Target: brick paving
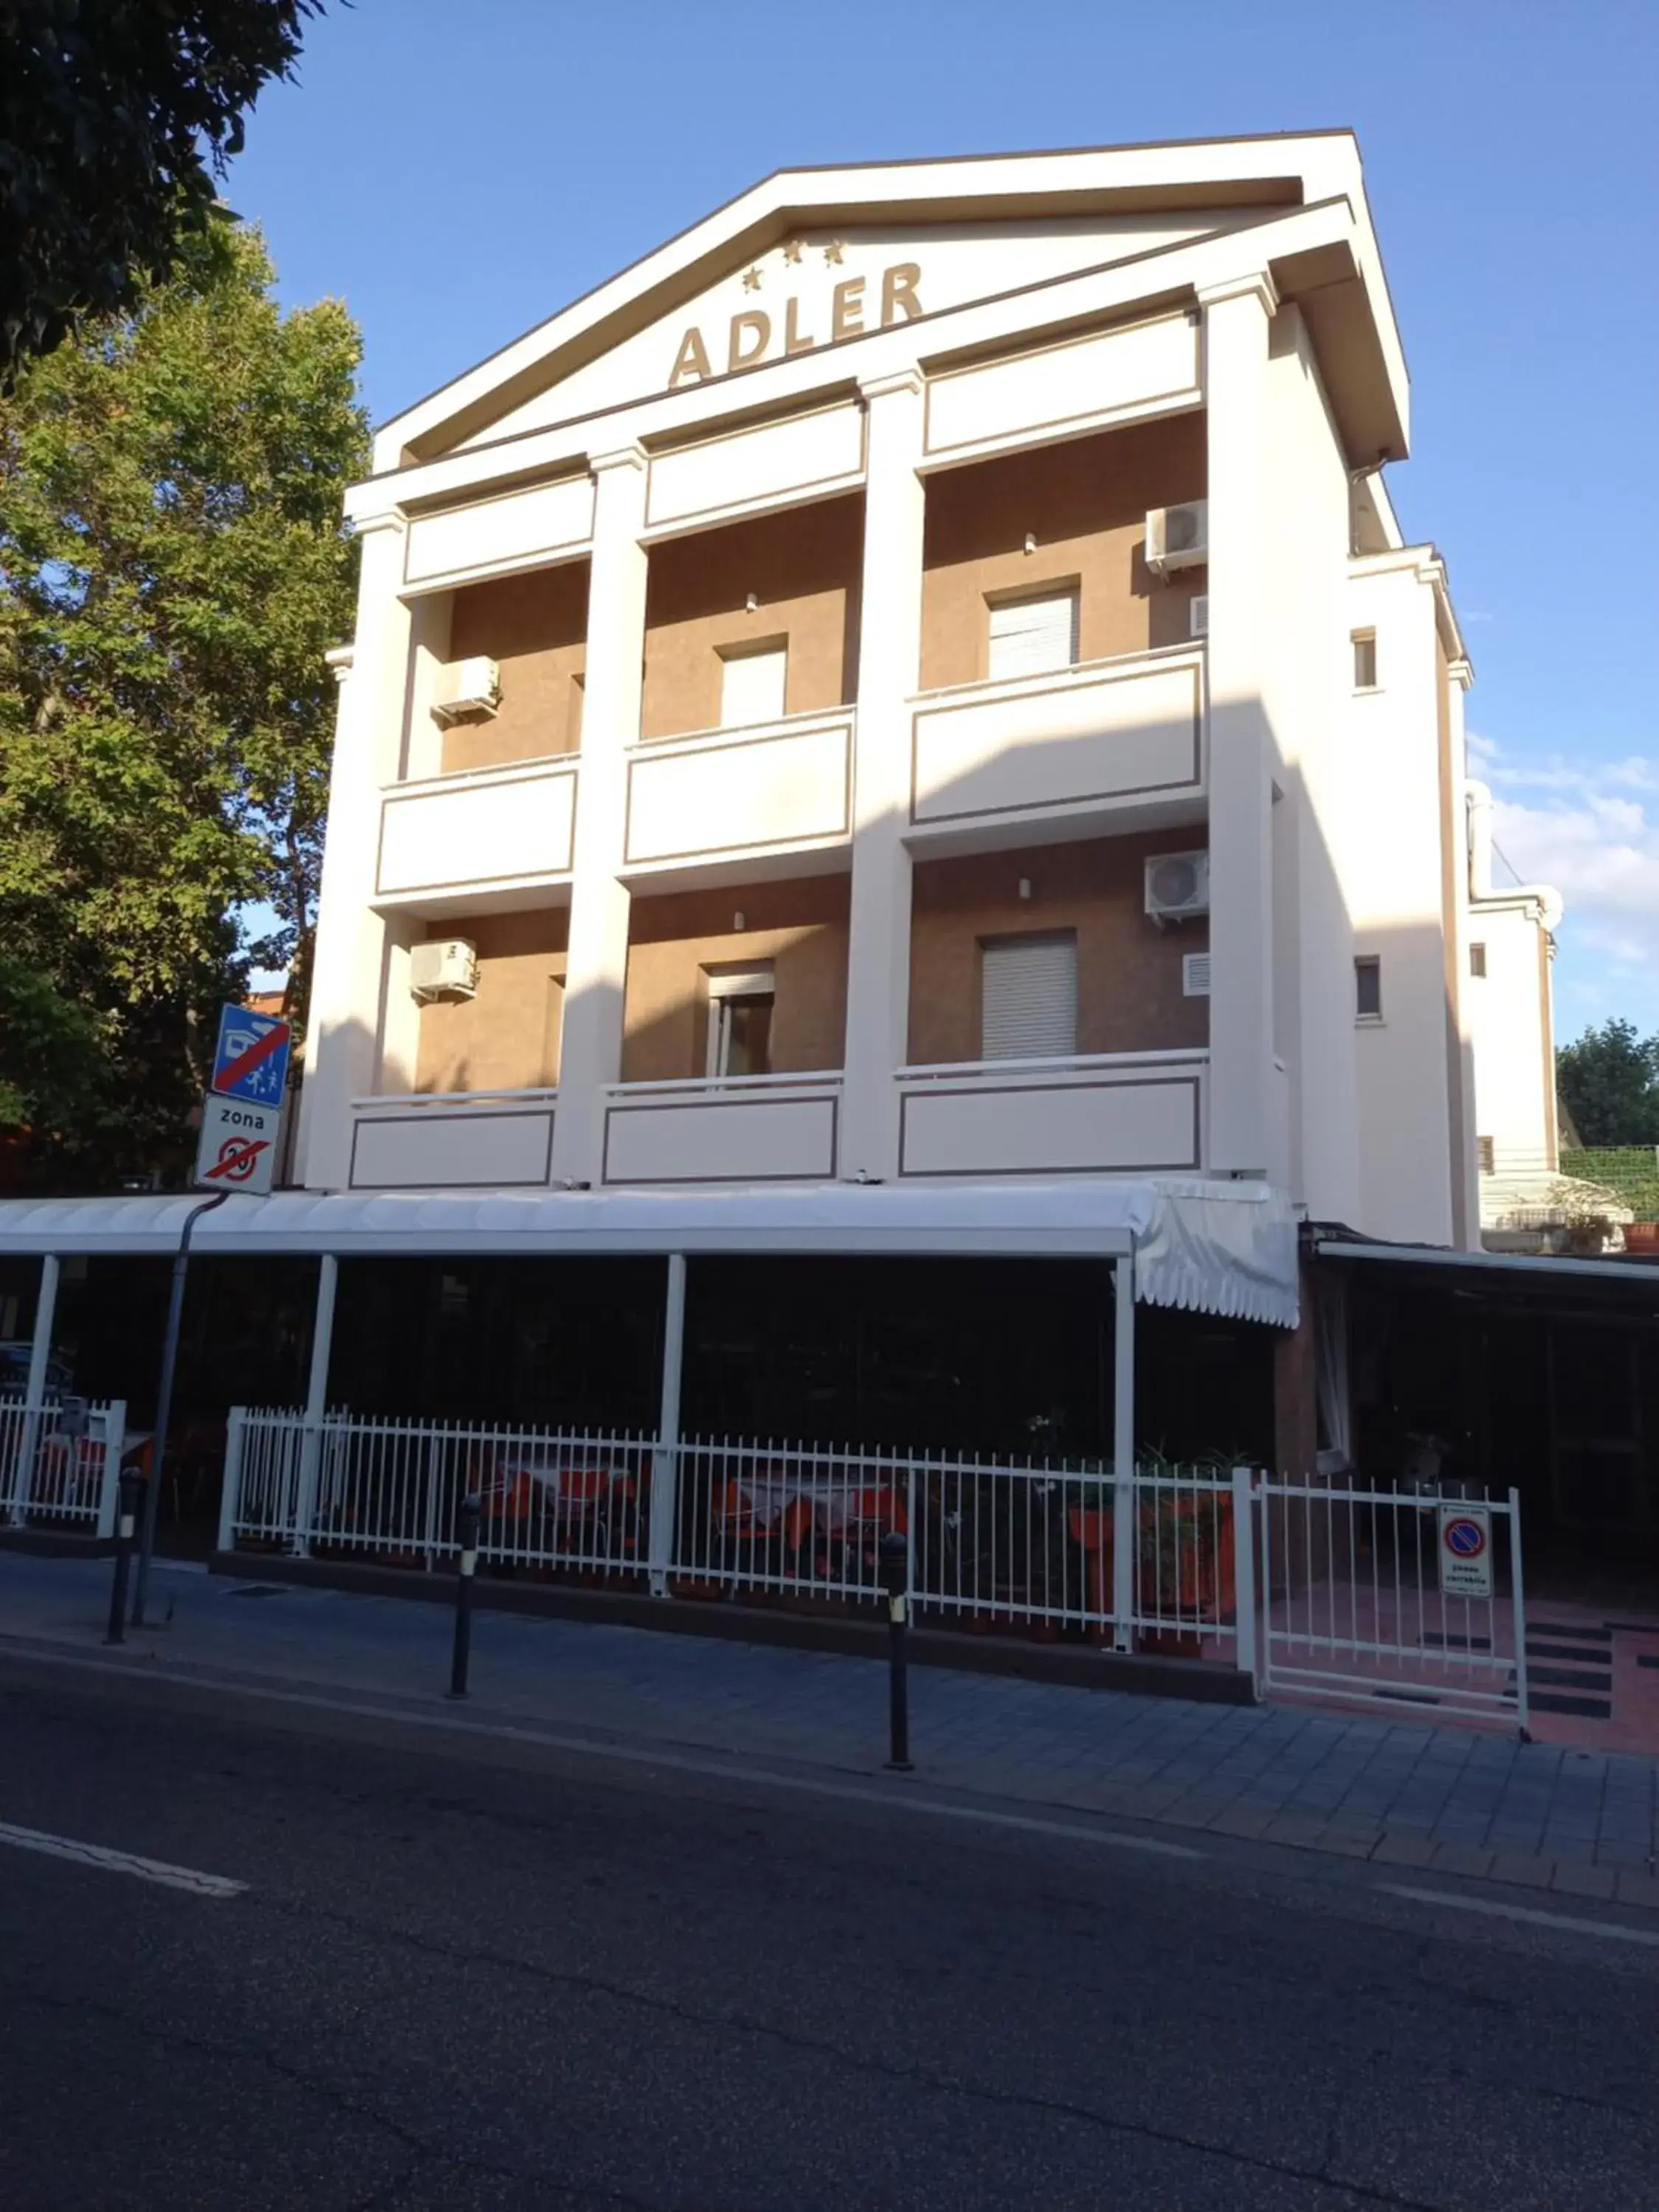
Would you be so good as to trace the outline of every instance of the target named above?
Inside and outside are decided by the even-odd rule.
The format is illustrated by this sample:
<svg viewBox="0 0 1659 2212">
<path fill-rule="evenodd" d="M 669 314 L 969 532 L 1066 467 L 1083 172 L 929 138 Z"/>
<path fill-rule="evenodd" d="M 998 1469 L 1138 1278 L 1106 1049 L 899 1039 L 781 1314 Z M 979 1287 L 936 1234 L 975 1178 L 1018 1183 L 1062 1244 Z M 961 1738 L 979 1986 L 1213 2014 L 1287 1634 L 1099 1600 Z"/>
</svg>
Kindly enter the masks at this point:
<svg viewBox="0 0 1659 2212">
<path fill-rule="evenodd" d="M 913 1751 L 925 1781 L 991 1799 L 1102 1814 L 1517 1884 L 1659 1909 L 1659 1758 L 1639 1753 L 1515 1740 L 1473 1728 L 1284 1705 L 1222 1706 L 924 1668 L 912 1674 Z M 477 1617 L 471 1720 L 860 1774 L 879 1771 L 885 1749 L 884 1670 L 868 1659 L 484 1611 Z M 446 1712 L 449 1619 L 443 1607 L 301 1587 L 246 1595 L 250 1584 L 161 1565 L 151 1586 L 171 1624 L 131 1638 L 126 1662 L 184 1679 L 212 1680 Z M 100 1656 L 107 1565 L 0 1553 L 0 1643 Z"/>
</svg>

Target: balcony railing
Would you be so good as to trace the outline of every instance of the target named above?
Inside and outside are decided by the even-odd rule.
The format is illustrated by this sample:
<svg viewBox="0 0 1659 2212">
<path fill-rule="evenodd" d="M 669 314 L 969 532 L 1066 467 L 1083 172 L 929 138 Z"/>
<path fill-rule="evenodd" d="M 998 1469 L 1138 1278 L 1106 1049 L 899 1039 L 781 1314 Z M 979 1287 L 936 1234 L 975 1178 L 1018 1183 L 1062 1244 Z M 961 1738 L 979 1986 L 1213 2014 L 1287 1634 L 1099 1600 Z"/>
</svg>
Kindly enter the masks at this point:
<svg viewBox="0 0 1659 2212">
<path fill-rule="evenodd" d="M 574 811 L 579 766 L 576 756 L 556 756 L 388 786 L 383 793 L 375 893 L 380 900 L 412 903 L 441 898 L 450 908 L 470 894 L 494 894 L 517 885 L 536 885 L 568 877 L 572 867 Z"/>
<path fill-rule="evenodd" d="M 900 1172 L 904 1176 L 1198 1171 L 1206 1163 L 1208 1053 L 1201 1048 L 905 1067 L 899 1073 L 901 1125 Z"/>
<path fill-rule="evenodd" d="M 835 845 L 851 835 L 854 714 L 849 707 L 822 714 L 788 716 L 773 723 L 638 743 L 629 750 L 625 861 L 631 869 L 693 861 L 729 860 L 763 852 Z"/>
<path fill-rule="evenodd" d="M 1118 657 L 1029 678 L 963 685 L 923 694 L 912 700 L 911 820 L 915 826 L 948 828 L 994 817 L 1012 821 L 1046 815 L 1127 811 L 1150 804 L 1201 797 L 1206 788 L 1206 737 L 1203 646 L 1194 644 Z"/>
<path fill-rule="evenodd" d="M 552 1133 L 557 1092 L 553 1087 L 501 1091 L 365 1097 L 354 1100 L 349 1185 L 355 1189 L 483 1188 L 547 1185 L 550 1173 Z"/>
<path fill-rule="evenodd" d="M 687 1185 L 726 1182 L 755 1182 L 824 1179 L 836 1175 L 842 1078 L 840 1071 L 610 1085 L 606 1093 L 604 1180 L 607 1184 Z"/>
</svg>

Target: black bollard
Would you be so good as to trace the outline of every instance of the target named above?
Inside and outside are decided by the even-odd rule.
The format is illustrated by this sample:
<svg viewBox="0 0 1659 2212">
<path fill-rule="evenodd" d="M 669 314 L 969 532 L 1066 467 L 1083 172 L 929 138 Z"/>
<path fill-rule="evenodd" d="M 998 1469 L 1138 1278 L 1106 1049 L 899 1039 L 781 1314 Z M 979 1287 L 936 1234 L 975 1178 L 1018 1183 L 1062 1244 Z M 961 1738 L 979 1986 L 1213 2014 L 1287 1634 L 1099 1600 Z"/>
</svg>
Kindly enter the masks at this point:
<svg viewBox="0 0 1659 2212">
<path fill-rule="evenodd" d="M 137 1469 L 123 1468 L 118 1474 L 118 1506 L 112 1583 L 106 1644 L 118 1645 L 125 1641 L 125 1610 L 131 1558 L 140 1512 L 140 1500 L 145 1479 Z"/>
<path fill-rule="evenodd" d="M 908 1548 L 906 1536 L 894 1532 L 883 1536 L 878 1546 L 878 1573 L 888 1600 L 890 1630 L 890 1756 L 886 1765 L 890 1771 L 912 1771 L 908 1742 Z"/>
<path fill-rule="evenodd" d="M 454 1632 L 451 1686 L 447 1694 L 451 1699 L 465 1699 L 468 1695 L 473 1582 L 476 1573 L 481 1511 L 480 1498 L 471 1495 L 462 1499 L 459 1512 L 460 1550 L 456 1592 Z"/>
</svg>

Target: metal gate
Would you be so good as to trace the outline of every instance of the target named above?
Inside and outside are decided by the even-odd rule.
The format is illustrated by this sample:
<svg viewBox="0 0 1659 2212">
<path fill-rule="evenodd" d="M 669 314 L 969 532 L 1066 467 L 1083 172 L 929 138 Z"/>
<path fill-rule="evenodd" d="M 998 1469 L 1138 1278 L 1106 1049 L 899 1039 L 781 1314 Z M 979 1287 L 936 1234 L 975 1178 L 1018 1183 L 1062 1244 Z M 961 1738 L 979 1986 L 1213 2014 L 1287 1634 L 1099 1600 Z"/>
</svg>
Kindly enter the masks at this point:
<svg viewBox="0 0 1659 2212">
<path fill-rule="evenodd" d="M 1419 1706 L 1449 1716 L 1504 1719 L 1525 1734 L 1528 1718 L 1521 1534 L 1517 1493 L 1443 1495 L 1432 1492 L 1337 1488 L 1267 1480 L 1256 1490 L 1261 1583 L 1261 1685 L 1265 1695 L 1297 1693 L 1375 1707 Z"/>
</svg>

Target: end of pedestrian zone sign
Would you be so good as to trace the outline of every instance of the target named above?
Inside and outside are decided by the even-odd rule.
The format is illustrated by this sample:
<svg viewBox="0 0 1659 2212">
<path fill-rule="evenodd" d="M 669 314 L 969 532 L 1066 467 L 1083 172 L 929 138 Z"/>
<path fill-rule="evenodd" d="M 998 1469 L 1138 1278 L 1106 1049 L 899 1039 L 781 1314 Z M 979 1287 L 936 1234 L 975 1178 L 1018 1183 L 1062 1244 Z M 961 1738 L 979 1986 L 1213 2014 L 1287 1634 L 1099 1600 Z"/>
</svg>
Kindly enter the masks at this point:
<svg viewBox="0 0 1659 2212">
<path fill-rule="evenodd" d="M 292 1041 L 291 1025 L 284 1019 L 258 1013 L 243 1006 L 222 1006 L 210 1090 L 217 1096 L 244 1101 L 253 1105 L 280 1109 L 284 1097 Z"/>
</svg>

